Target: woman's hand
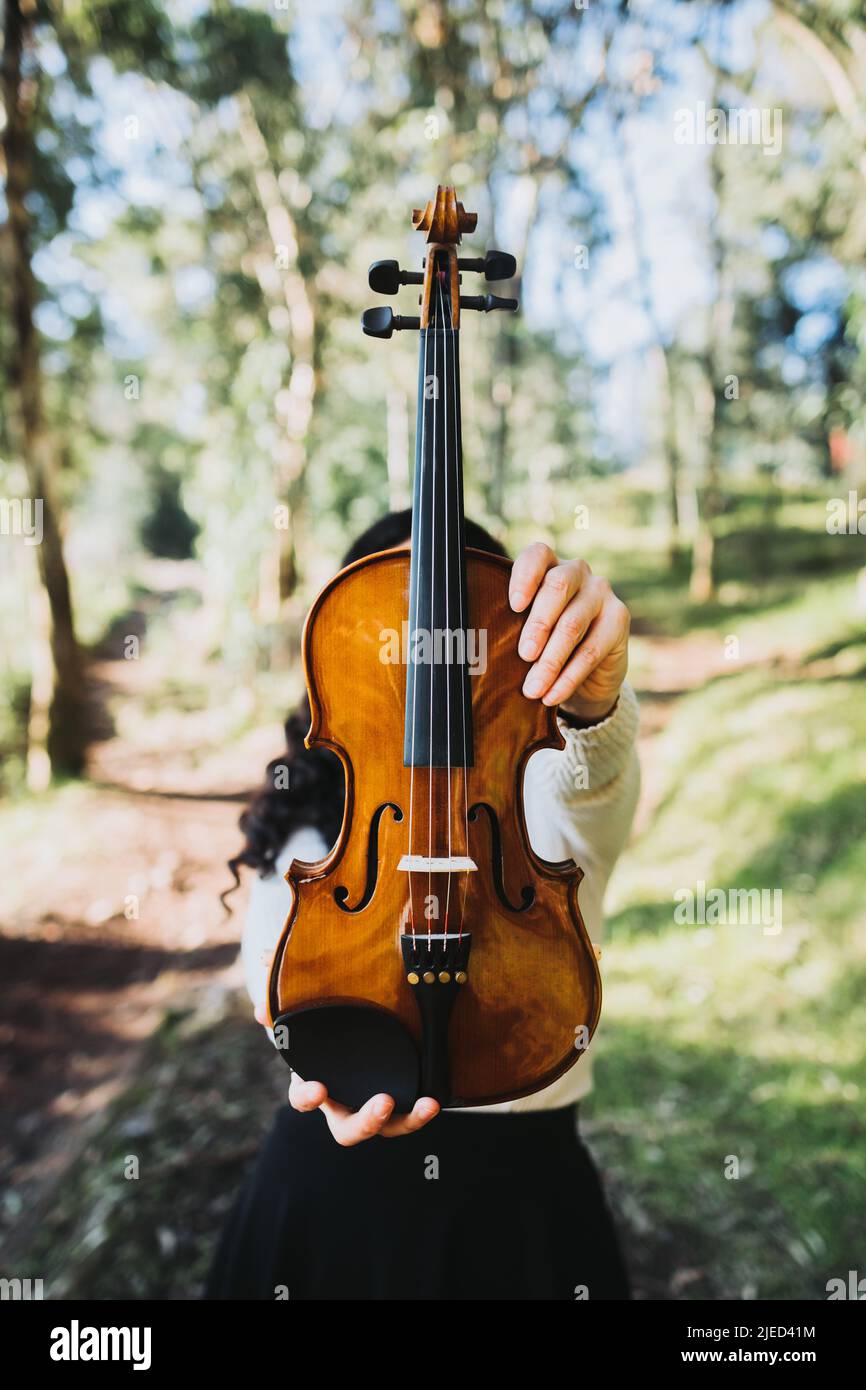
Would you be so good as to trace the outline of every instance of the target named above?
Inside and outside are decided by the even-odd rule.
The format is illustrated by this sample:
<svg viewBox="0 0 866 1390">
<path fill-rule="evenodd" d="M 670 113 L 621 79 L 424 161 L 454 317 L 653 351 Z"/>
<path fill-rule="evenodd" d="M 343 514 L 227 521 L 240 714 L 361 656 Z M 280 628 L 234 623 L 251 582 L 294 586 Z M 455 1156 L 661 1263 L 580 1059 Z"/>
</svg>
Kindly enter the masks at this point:
<svg viewBox="0 0 866 1390">
<path fill-rule="evenodd" d="M 423 1097 L 418 1100 L 409 1114 L 393 1115 L 395 1102 L 392 1097 L 382 1094 L 372 1097 L 359 1111 L 351 1111 L 348 1107 L 329 1099 L 326 1088 L 319 1082 L 305 1082 L 292 1071 L 288 1097 L 291 1106 L 302 1113 L 321 1109 L 332 1135 L 339 1145 L 349 1147 L 378 1135 L 387 1138 L 402 1136 L 419 1130 L 439 1113 L 440 1103 L 429 1097 Z M 267 1027 L 267 1016 L 264 1003 L 254 1009 L 256 1021 Z"/>
<path fill-rule="evenodd" d="M 410 1113 L 394 1115 L 394 1099 L 386 1094 L 379 1094 L 368 1100 L 356 1113 L 343 1105 L 329 1099 L 326 1088 L 319 1082 L 306 1082 L 293 1073 L 289 1089 L 289 1103 L 297 1110 L 303 1112 L 321 1109 L 332 1135 L 339 1145 L 349 1147 L 378 1135 L 387 1138 L 402 1136 L 419 1130 L 439 1113 L 440 1106 L 433 1098 L 419 1098 Z"/>
<path fill-rule="evenodd" d="M 548 545 L 536 542 L 523 550 L 514 562 L 508 594 L 513 611 L 522 612 L 532 604 L 518 644 L 519 656 L 532 663 L 523 686 L 523 693 L 548 705 L 558 705 L 587 723 L 598 723 L 614 709 L 626 673 L 630 615 L 624 603 L 615 596 L 608 581 L 593 574 L 585 560 L 559 561 Z"/>
</svg>

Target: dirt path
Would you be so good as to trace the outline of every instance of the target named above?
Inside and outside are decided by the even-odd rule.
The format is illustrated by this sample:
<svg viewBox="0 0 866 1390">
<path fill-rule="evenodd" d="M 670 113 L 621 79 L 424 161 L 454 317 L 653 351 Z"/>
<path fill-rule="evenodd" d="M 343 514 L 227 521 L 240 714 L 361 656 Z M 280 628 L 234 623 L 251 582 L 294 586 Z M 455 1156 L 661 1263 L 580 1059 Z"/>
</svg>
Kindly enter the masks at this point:
<svg viewBox="0 0 866 1390">
<path fill-rule="evenodd" d="M 133 1072 L 142 1045 L 172 1007 L 187 1007 L 197 991 L 234 968 L 242 913 L 227 916 L 218 898 L 231 882 L 225 863 L 238 846 L 237 816 L 279 740 L 279 729 L 268 729 L 202 758 L 200 712 L 173 720 L 170 747 L 129 736 L 130 721 L 158 685 L 162 673 L 146 659 L 129 663 L 108 655 L 91 667 L 94 687 L 120 730 L 93 747 L 88 781 L 32 808 L 33 832 L 17 855 L 16 873 L 0 886 L 0 973 L 5 982 L 0 998 L 0 1032 L 7 1061 L 0 1076 L 0 1183 L 9 1195 L 0 1210 L 0 1239 L 46 1196 L 85 1142 L 89 1127 Z"/>
</svg>

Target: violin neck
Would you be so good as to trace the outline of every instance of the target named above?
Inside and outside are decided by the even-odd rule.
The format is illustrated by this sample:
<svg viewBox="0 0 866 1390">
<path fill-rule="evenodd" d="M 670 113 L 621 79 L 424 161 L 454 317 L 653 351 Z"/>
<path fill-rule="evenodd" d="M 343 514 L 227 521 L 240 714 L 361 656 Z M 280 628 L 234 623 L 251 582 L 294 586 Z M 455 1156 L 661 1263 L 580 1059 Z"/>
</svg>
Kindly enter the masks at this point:
<svg viewBox="0 0 866 1390">
<path fill-rule="evenodd" d="M 420 332 L 419 381 L 412 522 L 408 660 L 404 752 L 405 766 L 446 767 L 472 766 L 473 759 L 469 659 L 472 653 L 467 600 L 460 410 L 459 333 L 451 327 L 447 296 L 440 296 L 429 327 Z"/>
</svg>

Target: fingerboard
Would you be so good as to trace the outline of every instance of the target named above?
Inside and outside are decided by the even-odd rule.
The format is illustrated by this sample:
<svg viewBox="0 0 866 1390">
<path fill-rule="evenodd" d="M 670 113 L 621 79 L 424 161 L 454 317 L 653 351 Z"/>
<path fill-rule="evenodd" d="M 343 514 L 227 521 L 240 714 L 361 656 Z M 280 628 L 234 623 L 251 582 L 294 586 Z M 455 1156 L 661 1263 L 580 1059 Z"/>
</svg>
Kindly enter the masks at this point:
<svg viewBox="0 0 866 1390">
<path fill-rule="evenodd" d="M 469 663 L 477 649 L 471 639 L 467 597 L 461 439 L 458 332 L 451 327 L 449 300 L 440 280 L 435 295 L 431 297 L 430 326 L 420 332 L 419 379 L 413 500 L 404 755 L 404 765 L 418 767 L 472 766 L 474 758 Z"/>
</svg>

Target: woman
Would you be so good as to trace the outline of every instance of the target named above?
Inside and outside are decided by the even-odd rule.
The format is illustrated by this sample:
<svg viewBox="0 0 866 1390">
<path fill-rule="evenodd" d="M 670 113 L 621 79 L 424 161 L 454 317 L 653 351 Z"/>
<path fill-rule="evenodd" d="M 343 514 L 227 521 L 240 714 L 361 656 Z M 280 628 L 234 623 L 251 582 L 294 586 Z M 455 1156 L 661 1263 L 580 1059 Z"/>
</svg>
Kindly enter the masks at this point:
<svg viewBox="0 0 866 1390">
<path fill-rule="evenodd" d="M 395 1115 L 391 1097 L 375 1095 L 356 1113 L 330 1100 L 322 1084 L 293 1076 L 288 1097 L 227 1223 L 205 1293 L 211 1298 L 390 1299 L 628 1299 L 628 1283 L 599 1178 L 577 1131 L 577 1102 L 591 1089 L 591 1051 L 552 1085 L 531 1096 L 499 1106 L 441 1112 L 432 1098 L 419 1099 L 410 1115 Z M 539 750 L 527 764 L 524 793 L 527 828 L 535 851 L 548 860 L 572 858 L 586 871 L 580 890 L 581 912 L 592 940 L 599 941 L 605 883 L 629 833 L 638 791 L 636 698 L 626 680 L 629 617 L 626 608 L 582 560 L 559 562 L 546 544 L 525 549 L 513 565 L 509 594 L 512 609 L 527 615 L 517 650 L 527 663 L 524 695 L 557 705 L 566 748 Z M 339 760 L 327 750 L 302 748 L 310 714 L 306 705 L 286 723 L 288 752 L 268 768 L 268 783 L 241 818 L 246 845 L 230 866 L 237 880 L 241 864 L 256 869 L 242 945 L 245 976 L 258 1021 L 264 1023 L 268 964 L 288 911 L 289 891 L 283 877 L 292 859 L 322 859 L 337 838 L 342 820 L 344 777 Z M 362 535 L 346 555 L 344 565 L 375 551 L 408 546 L 411 512 L 388 515 Z M 504 551 L 479 525 L 466 521 L 466 545 L 503 555 Z"/>
</svg>

